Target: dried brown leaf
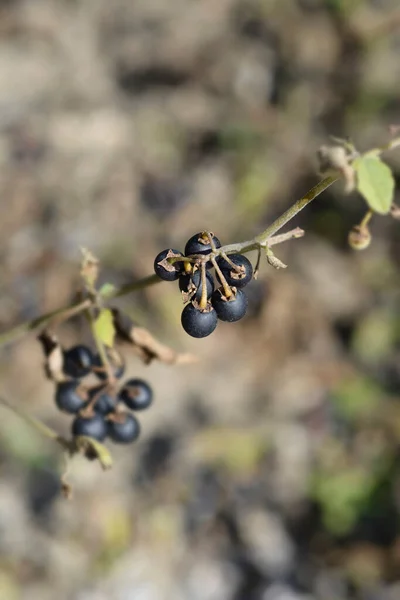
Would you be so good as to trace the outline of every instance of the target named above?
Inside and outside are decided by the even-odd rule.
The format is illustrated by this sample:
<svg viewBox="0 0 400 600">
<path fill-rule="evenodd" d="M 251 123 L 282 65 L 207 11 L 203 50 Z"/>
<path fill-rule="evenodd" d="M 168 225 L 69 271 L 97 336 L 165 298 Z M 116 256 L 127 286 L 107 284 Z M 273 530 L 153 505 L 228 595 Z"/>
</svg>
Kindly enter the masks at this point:
<svg viewBox="0 0 400 600">
<path fill-rule="evenodd" d="M 82 248 L 81 251 L 82 251 L 81 276 L 89 289 L 93 288 L 97 280 L 99 273 L 99 262 L 97 258 L 86 248 Z"/>
<path fill-rule="evenodd" d="M 147 329 L 135 325 L 129 317 L 118 309 L 112 309 L 114 320 L 114 325 L 117 335 L 123 340 L 128 342 L 133 345 L 135 350 L 144 363 L 148 364 L 153 360 L 158 360 L 166 364 L 177 365 L 196 363 L 198 359 L 194 355 L 187 353 L 179 353 L 157 340 Z"/>
<path fill-rule="evenodd" d="M 47 377 L 51 380 L 57 382 L 65 380 L 65 376 L 63 370 L 64 357 L 62 348 L 55 334 L 45 330 L 36 338 L 41 344 L 45 357 L 44 370 Z"/>
</svg>

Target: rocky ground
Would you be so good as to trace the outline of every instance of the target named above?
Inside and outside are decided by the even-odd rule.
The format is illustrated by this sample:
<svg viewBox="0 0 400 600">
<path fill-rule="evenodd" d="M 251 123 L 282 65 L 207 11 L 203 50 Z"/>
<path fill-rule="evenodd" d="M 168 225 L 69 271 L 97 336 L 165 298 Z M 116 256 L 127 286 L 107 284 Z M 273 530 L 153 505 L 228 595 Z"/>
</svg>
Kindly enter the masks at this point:
<svg viewBox="0 0 400 600">
<path fill-rule="evenodd" d="M 145 367 L 128 347 L 124 348 L 130 374 L 146 377 L 155 390 L 155 405 L 141 420 L 143 433 L 136 446 L 113 449 L 114 469 L 104 474 L 97 464 L 76 457 L 68 478 L 75 492 L 70 502 L 60 496 L 61 459 L 58 449 L 0 406 L 0 599 L 8 600 L 394 600 L 400 596 L 400 473 L 398 457 L 400 418 L 399 224 L 390 218 L 376 217 L 371 224 L 373 244 L 362 254 L 347 247 L 347 231 L 363 217 L 364 202 L 355 194 L 346 197 L 338 183 L 292 222 L 306 229 L 306 237 L 278 247 L 277 254 L 290 268 L 279 272 L 262 263 L 259 279 L 249 286 L 249 317 L 235 325 L 221 324 L 212 336 L 203 340 L 189 339 L 180 326 L 181 301 L 176 285 L 164 283 L 119 300 L 117 304 L 160 339 L 179 351 L 196 353 L 200 363 L 183 368 L 154 363 Z M 102 262 L 102 280 L 118 285 L 150 274 L 155 254 L 167 246 L 181 248 L 195 231 L 212 229 L 225 244 L 252 238 L 318 181 L 314 151 L 332 135 L 352 138 L 361 150 L 387 141 L 389 125 L 400 122 L 400 14 L 397 0 L 281 0 L 135 0 L 14 0 L 0 0 L 0 331 L 71 301 L 79 286 L 80 246 L 88 247 Z M 33 334 L 1 350 L 1 396 L 66 435 L 70 420 L 55 409 L 52 384 L 43 376 L 41 352 Z M 83 321 L 75 320 L 58 331 L 64 345 L 90 340 Z M 400 152 L 386 156 L 399 182 Z"/>
</svg>

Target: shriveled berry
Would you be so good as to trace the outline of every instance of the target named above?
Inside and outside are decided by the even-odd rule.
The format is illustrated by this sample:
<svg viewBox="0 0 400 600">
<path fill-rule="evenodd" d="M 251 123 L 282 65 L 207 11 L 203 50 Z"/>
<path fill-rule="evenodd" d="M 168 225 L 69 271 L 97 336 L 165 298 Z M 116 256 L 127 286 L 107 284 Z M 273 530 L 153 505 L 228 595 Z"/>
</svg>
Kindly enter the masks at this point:
<svg viewBox="0 0 400 600">
<path fill-rule="evenodd" d="M 197 270 L 191 275 L 186 274 L 182 274 L 179 279 L 179 287 L 181 291 L 189 295 L 189 297 L 198 300 L 200 300 L 202 293 L 201 270 Z M 206 274 L 207 298 L 210 298 L 214 290 L 214 283 L 212 275 L 207 271 Z"/>
<path fill-rule="evenodd" d="M 116 379 L 120 379 L 124 375 L 125 369 L 125 364 L 121 356 L 118 355 L 118 360 L 115 358 L 113 358 L 108 354 L 109 363 L 112 369 L 113 375 Z M 105 369 L 100 356 L 97 354 L 94 356 L 92 369 L 95 374 L 99 379 L 103 381 L 107 379 L 107 373 Z"/>
<path fill-rule="evenodd" d="M 84 345 L 77 345 L 65 351 L 64 352 L 64 362 L 63 369 L 65 374 L 71 377 L 78 379 L 84 377 L 90 372 L 93 362 L 93 355 L 91 349 Z"/>
<path fill-rule="evenodd" d="M 196 303 L 191 302 L 184 307 L 181 317 L 181 322 L 184 330 L 191 336 L 197 338 L 201 338 L 206 337 L 214 331 L 217 325 L 217 316 L 216 312 L 209 302 L 205 310 L 201 310 Z"/>
<path fill-rule="evenodd" d="M 218 264 L 228 284 L 237 288 L 243 288 L 251 281 L 253 274 L 253 268 L 251 262 L 244 256 L 240 254 L 228 255 L 233 264 L 240 268 L 239 272 L 233 267 L 223 258 L 218 258 Z M 216 278 L 219 280 L 218 273 Z"/>
<path fill-rule="evenodd" d="M 207 232 L 199 232 L 193 236 L 187 241 L 184 252 L 185 256 L 189 256 L 195 254 L 208 254 L 212 249 L 210 241 Z M 219 239 L 211 233 L 212 239 L 216 248 L 221 248 L 221 243 Z"/>
<path fill-rule="evenodd" d="M 133 410 L 138 411 L 146 409 L 152 404 L 153 398 L 152 390 L 146 381 L 139 379 L 131 379 L 126 382 L 119 393 L 119 399 L 123 401 L 127 407 Z"/>
<path fill-rule="evenodd" d="M 225 298 L 223 289 L 221 288 L 214 292 L 211 301 L 218 317 L 221 321 L 234 322 L 240 320 L 246 314 L 247 306 L 247 297 L 243 290 L 237 289 L 229 299 Z"/>
<path fill-rule="evenodd" d="M 116 401 L 115 397 L 105 390 L 104 387 L 100 385 L 91 389 L 89 393 L 89 402 L 93 408 L 95 412 L 101 415 L 105 415 L 109 414 L 115 410 L 116 405 Z M 94 404 L 91 403 L 94 399 Z"/>
<path fill-rule="evenodd" d="M 159 253 L 156 257 L 154 261 L 154 270 L 157 275 L 162 279 L 166 281 L 174 281 L 178 279 L 183 269 L 183 262 L 178 261 L 171 264 L 166 264 L 169 262 L 163 262 L 169 258 L 182 256 L 182 253 L 180 251 L 173 249 L 166 249 Z"/>
<path fill-rule="evenodd" d="M 84 406 L 86 402 L 82 396 L 78 394 L 77 389 L 80 383 L 79 380 L 71 380 L 69 381 L 61 382 L 57 384 L 55 398 L 56 405 L 61 411 L 72 414 L 79 412 Z"/>
<path fill-rule="evenodd" d="M 133 442 L 139 437 L 141 429 L 139 422 L 132 414 L 126 413 L 120 413 L 115 418 L 108 421 L 108 435 L 114 443 L 127 444 Z"/>
<path fill-rule="evenodd" d="M 73 436 L 87 436 L 99 441 L 103 441 L 107 434 L 107 425 L 104 419 L 104 417 L 96 413 L 91 416 L 84 416 L 80 415 L 75 418 L 72 424 L 72 432 Z"/>
</svg>

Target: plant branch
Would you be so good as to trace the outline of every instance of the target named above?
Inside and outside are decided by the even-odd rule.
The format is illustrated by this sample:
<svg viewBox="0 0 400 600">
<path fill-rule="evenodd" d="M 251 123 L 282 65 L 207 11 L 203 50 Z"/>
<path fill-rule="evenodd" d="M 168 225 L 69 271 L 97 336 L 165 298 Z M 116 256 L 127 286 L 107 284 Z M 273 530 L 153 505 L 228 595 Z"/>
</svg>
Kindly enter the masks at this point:
<svg viewBox="0 0 400 600">
<path fill-rule="evenodd" d="M 244 253 L 262 248 L 268 249 L 274 245 L 279 244 L 288 240 L 304 236 L 304 231 L 298 227 L 284 234 L 274 235 L 291 220 L 313 200 L 340 178 L 340 174 L 326 177 L 309 190 L 303 197 L 298 200 L 266 229 L 253 239 L 244 242 L 227 245 L 217 249 L 213 249 L 209 258 L 214 258 L 221 254 Z M 12 342 L 41 326 L 49 325 L 53 320 L 58 324 L 92 307 L 94 303 L 93 298 L 87 298 L 70 306 L 58 309 L 26 322 L 0 334 L 0 347 Z M 100 298 L 107 300 L 121 297 L 156 284 L 162 281 L 154 274 L 142 279 L 99 294 Z M 400 137 L 395 137 L 385 145 L 367 151 L 362 155 L 379 155 L 384 152 L 400 147 Z M 187 258 L 188 262 L 192 262 L 192 258 Z"/>
<path fill-rule="evenodd" d="M 60 308 L 42 315 L 32 320 L 22 323 L 11 329 L 0 334 L 0 347 L 15 341 L 26 334 L 37 329 L 42 326 L 48 326 L 52 321 L 58 323 L 62 322 L 84 311 L 91 305 L 91 301 L 89 299 L 85 299 L 68 306 Z"/>
</svg>

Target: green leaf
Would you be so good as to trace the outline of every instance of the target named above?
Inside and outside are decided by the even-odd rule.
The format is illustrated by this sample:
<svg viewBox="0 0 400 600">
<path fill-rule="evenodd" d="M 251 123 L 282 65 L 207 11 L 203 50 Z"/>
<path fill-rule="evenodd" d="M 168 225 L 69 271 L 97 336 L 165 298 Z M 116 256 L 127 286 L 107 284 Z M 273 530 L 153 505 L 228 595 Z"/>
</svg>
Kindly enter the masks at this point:
<svg viewBox="0 0 400 600">
<path fill-rule="evenodd" d="M 94 323 L 94 335 L 105 345 L 112 348 L 115 334 L 115 330 L 113 322 L 113 316 L 111 310 L 107 309 L 102 309 L 99 315 Z"/>
<path fill-rule="evenodd" d="M 367 156 L 356 158 L 352 165 L 357 175 L 357 188 L 359 192 L 364 198 L 371 209 L 380 214 L 387 214 L 393 201 L 394 185 L 394 179 L 390 168 L 376 156 Z"/>
<path fill-rule="evenodd" d="M 106 282 L 102 285 L 98 291 L 99 295 L 103 297 L 104 298 L 111 296 L 112 296 L 116 289 L 116 287 L 111 283 Z"/>
</svg>

